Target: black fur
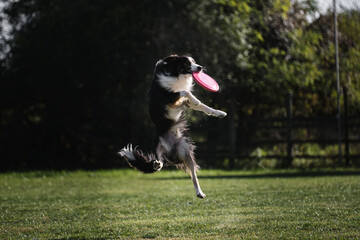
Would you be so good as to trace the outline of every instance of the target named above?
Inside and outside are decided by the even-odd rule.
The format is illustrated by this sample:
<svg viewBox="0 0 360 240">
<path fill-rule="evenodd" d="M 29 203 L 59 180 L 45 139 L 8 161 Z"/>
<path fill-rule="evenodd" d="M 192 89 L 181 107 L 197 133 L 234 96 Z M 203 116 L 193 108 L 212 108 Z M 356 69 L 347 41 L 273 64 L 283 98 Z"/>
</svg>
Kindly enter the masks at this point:
<svg viewBox="0 0 360 240">
<path fill-rule="evenodd" d="M 132 152 L 136 160 L 129 159 L 125 157 L 126 160 L 130 166 L 144 173 L 153 173 L 157 170 L 154 170 L 153 163 L 156 159 L 155 155 L 153 154 L 145 154 L 140 150 L 136 148 Z"/>
<path fill-rule="evenodd" d="M 157 136 L 161 136 L 170 130 L 171 127 L 175 124 L 174 121 L 165 117 L 166 113 L 166 105 L 170 104 L 174 104 L 178 99 L 179 101 L 180 96 L 179 92 L 173 93 L 174 92 L 169 92 L 160 86 L 157 78 L 154 74 L 149 94 L 149 113 L 152 120 L 155 125 L 156 131 Z M 183 117 L 180 118 L 183 119 Z"/>
<path fill-rule="evenodd" d="M 151 84 L 149 91 L 149 114 L 155 126 L 156 132 L 155 149 L 160 145 L 160 138 L 165 139 L 170 148 L 164 152 L 160 159 L 153 154 L 145 154 L 136 148 L 132 150 L 131 146 L 123 149 L 120 153 L 132 167 L 145 173 L 152 173 L 156 171 L 153 167 L 154 161 L 159 160 L 164 161 L 165 164 L 170 165 L 174 165 L 180 168 L 185 168 L 183 160 L 179 156 L 177 150 L 180 142 L 185 143 L 188 151 L 193 162 L 193 165 L 197 167 L 194 157 L 193 151 L 195 148 L 190 138 L 184 135 L 187 129 L 184 109 L 187 105 L 187 100 L 178 105 L 174 104 L 181 98 L 180 93 L 165 87 L 161 85 L 161 77 L 177 77 L 182 74 L 190 74 L 193 72 L 191 68 L 191 62 L 189 58 L 185 56 L 172 55 L 162 60 L 158 61 L 155 67 Z M 168 115 L 169 108 L 180 112 L 180 117 L 176 120 L 169 118 Z M 126 154 L 126 152 L 132 152 L 132 154 Z M 133 155 L 136 159 L 131 159 Z M 198 70 L 202 67 L 200 65 Z"/>
<path fill-rule="evenodd" d="M 207 197 L 202 191 L 196 174 L 198 167 L 195 160 L 194 151 L 195 147 L 190 138 L 186 134 L 186 129 L 185 108 L 203 112 L 208 115 L 221 118 L 226 116 L 226 112 L 214 109 L 202 103 L 191 92 L 193 81 L 191 73 L 201 71 L 202 67 L 196 63 L 191 57 L 173 55 L 157 62 L 154 72 L 149 92 L 149 114 L 155 126 L 156 132 L 156 142 L 155 146 L 156 158 L 154 154 L 145 154 L 135 148 L 134 151 L 131 144 L 121 150 L 119 154 L 124 157 L 131 166 L 145 173 L 151 173 L 160 170 L 164 165 L 174 165 L 179 168 L 185 169 L 190 173 L 197 197 L 202 198 Z"/>
</svg>

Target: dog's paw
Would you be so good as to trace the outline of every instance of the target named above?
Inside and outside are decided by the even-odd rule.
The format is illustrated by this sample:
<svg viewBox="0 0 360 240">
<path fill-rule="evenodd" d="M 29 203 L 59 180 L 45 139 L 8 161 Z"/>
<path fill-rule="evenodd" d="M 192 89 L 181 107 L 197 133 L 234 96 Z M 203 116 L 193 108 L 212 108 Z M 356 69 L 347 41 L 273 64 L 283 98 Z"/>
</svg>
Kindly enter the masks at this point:
<svg viewBox="0 0 360 240">
<path fill-rule="evenodd" d="M 215 110 L 212 115 L 219 118 L 223 118 L 223 117 L 227 116 L 227 113 L 220 110 Z"/>
<path fill-rule="evenodd" d="M 161 161 L 155 160 L 153 163 L 153 169 L 157 171 L 161 170 L 163 166 L 163 163 Z"/>
<path fill-rule="evenodd" d="M 199 192 L 198 194 L 197 192 L 197 197 L 200 198 L 206 198 L 206 196 L 203 192 Z"/>
</svg>

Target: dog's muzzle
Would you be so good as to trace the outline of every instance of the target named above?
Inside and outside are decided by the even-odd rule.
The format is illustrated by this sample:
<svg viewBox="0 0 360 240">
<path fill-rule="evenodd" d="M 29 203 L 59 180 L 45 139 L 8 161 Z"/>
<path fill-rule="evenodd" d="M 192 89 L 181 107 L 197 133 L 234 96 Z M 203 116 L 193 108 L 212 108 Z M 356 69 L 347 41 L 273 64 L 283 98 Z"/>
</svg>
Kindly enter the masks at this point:
<svg viewBox="0 0 360 240">
<path fill-rule="evenodd" d="M 202 66 L 194 63 L 192 63 L 191 66 L 191 71 L 196 72 L 198 72 L 202 70 L 204 68 Z"/>
</svg>

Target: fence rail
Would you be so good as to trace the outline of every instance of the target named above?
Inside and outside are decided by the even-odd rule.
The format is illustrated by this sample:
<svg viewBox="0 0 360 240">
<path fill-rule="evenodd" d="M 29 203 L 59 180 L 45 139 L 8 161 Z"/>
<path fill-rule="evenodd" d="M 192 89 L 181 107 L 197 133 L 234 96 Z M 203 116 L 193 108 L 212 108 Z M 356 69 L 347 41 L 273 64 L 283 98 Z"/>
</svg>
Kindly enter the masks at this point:
<svg viewBox="0 0 360 240">
<path fill-rule="evenodd" d="M 290 166 L 294 159 L 339 159 L 339 153 L 333 150 L 329 153 L 321 154 L 295 153 L 294 148 L 299 145 L 310 144 L 319 145 L 323 148 L 332 145 L 338 145 L 339 142 L 337 132 L 338 122 L 337 115 L 328 115 L 312 117 L 307 117 L 293 116 L 292 94 L 289 94 L 286 99 L 286 116 L 282 117 L 263 118 L 243 117 L 235 120 L 234 106 L 230 106 L 229 121 L 229 133 L 223 143 L 219 141 L 215 144 L 201 143 L 198 149 L 197 154 L 199 158 L 223 159 L 228 158 L 230 161 L 230 166 L 234 164 L 235 159 L 278 159 L 282 161 L 285 166 Z M 339 165 L 348 165 L 352 162 L 360 160 L 360 115 L 348 116 L 347 104 L 345 104 L 344 112 L 341 117 L 342 129 L 341 141 L 343 150 L 340 158 Z M 281 145 L 283 150 L 279 153 L 272 154 L 270 153 L 259 156 L 254 156 L 253 151 L 257 148 L 267 147 L 267 149 Z M 249 137 L 245 138 L 241 136 L 245 132 L 251 133 Z M 213 126 L 208 127 L 213 128 Z"/>
</svg>

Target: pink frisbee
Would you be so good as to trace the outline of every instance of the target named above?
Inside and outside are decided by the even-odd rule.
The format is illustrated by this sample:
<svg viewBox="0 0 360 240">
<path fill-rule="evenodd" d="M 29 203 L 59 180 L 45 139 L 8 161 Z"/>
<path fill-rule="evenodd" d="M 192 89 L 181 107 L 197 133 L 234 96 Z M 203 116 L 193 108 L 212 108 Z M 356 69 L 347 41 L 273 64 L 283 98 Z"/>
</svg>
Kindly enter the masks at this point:
<svg viewBox="0 0 360 240">
<path fill-rule="evenodd" d="M 192 75 L 194 80 L 202 87 L 206 90 L 213 92 L 217 92 L 219 90 L 219 86 L 217 82 L 212 78 L 208 75 L 203 72 L 204 71 L 200 71 L 198 72 L 193 72 Z"/>
</svg>

